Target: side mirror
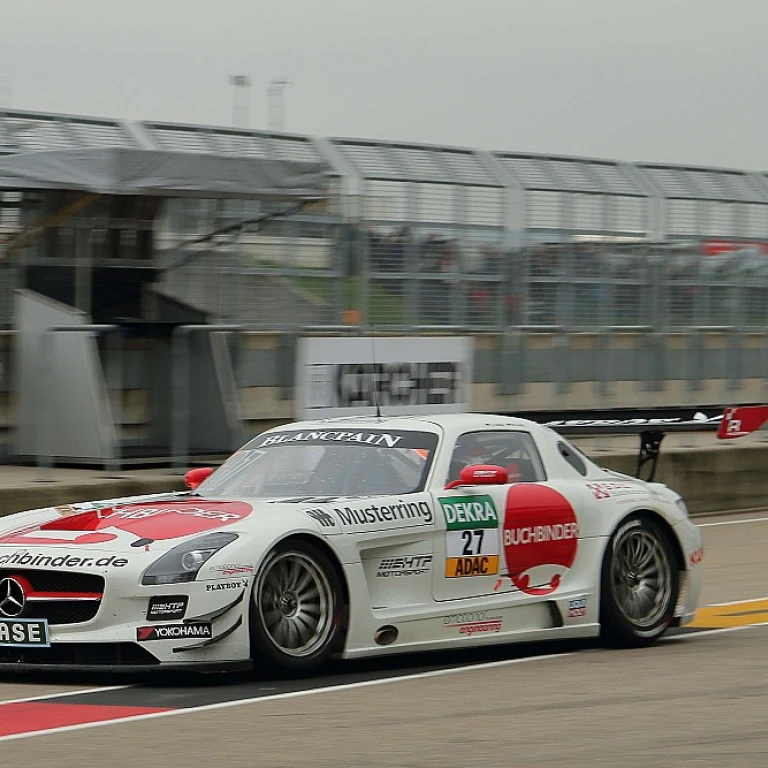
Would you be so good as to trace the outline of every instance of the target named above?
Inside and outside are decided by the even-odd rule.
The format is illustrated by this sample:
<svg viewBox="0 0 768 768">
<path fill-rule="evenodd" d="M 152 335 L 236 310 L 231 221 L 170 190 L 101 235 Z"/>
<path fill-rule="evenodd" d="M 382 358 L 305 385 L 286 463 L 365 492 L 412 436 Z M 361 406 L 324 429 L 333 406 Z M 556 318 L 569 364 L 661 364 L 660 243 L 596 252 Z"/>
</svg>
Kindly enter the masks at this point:
<svg viewBox="0 0 768 768">
<path fill-rule="evenodd" d="M 460 486 L 469 485 L 502 485 L 508 483 L 508 473 L 506 469 L 496 465 L 470 465 L 465 467 L 461 470 L 459 479 L 450 482 L 445 486 L 445 490 Z"/>
<path fill-rule="evenodd" d="M 212 474 L 214 470 L 212 467 L 206 467 L 202 468 L 197 468 L 189 470 L 184 477 L 184 483 L 189 489 L 194 490 Z"/>
</svg>

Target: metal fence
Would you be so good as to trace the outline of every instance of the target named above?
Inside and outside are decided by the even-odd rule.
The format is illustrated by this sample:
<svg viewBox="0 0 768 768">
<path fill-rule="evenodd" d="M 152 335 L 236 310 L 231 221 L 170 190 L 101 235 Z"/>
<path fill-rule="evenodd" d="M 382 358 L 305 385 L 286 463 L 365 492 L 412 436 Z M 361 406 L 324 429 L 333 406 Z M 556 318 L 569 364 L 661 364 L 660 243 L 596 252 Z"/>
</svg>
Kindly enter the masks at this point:
<svg viewBox="0 0 768 768">
<path fill-rule="evenodd" d="M 0 110 L 0 153 L 93 146 L 128 146 L 324 162 L 331 170 L 331 193 L 327 203 L 243 233 L 190 248 L 187 241 L 226 224 L 275 211 L 248 201 L 170 200 L 155 227 L 156 265 L 166 268 L 161 290 L 210 313 L 216 320 L 276 327 L 371 324 L 384 329 L 449 326 L 491 331 L 509 327 L 586 329 L 641 326 L 660 331 L 695 326 L 725 326 L 752 329 L 768 328 L 765 294 L 768 280 L 768 177 L 763 173 L 496 151 L 344 138 L 319 138 L 292 134 L 156 122 L 124 123 L 116 120 Z M 18 228 L 21 197 L 6 193 L 0 201 L 0 244 Z M 0 261 L 0 322 L 9 325 L 10 290 L 14 283 L 9 264 Z"/>
</svg>

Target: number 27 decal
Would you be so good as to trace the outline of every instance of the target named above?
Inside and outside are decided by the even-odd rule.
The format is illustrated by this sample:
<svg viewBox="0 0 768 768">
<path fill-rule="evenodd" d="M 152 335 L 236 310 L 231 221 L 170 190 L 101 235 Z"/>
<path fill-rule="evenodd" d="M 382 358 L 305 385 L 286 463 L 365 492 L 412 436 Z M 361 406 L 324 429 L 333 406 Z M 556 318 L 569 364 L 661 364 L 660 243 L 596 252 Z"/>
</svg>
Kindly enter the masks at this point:
<svg viewBox="0 0 768 768">
<path fill-rule="evenodd" d="M 481 528 L 476 530 L 466 530 L 462 531 L 462 539 L 464 543 L 462 551 L 462 556 L 470 556 L 482 554 L 482 547 L 484 532 Z"/>
</svg>

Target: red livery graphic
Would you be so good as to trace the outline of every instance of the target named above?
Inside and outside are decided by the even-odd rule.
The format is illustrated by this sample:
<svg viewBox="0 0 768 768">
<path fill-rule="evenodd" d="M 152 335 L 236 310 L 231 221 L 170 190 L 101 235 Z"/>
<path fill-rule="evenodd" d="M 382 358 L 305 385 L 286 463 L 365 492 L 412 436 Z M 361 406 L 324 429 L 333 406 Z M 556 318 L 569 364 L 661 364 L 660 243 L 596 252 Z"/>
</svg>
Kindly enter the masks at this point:
<svg viewBox="0 0 768 768">
<path fill-rule="evenodd" d="M 128 504 L 112 508 L 87 511 L 45 523 L 35 528 L 15 532 L 0 538 L 0 543 L 32 545 L 67 545 L 102 544 L 116 539 L 115 529 L 129 532 L 140 538 L 156 540 L 167 540 L 204 532 L 244 520 L 252 511 L 252 507 L 246 503 L 233 501 L 211 502 L 197 500 L 193 503 L 178 501 Z"/>
<path fill-rule="evenodd" d="M 743 437 L 761 428 L 768 419 L 768 406 L 743 406 L 726 408 L 718 429 L 717 438 L 722 440 Z"/>
<path fill-rule="evenodd" d="M 699 565 L 703 561 L 704 555 L 704 548 L 698 548 L 691 553 L 689 557 L 689 561 L 691 566 Z"/>
<path fill-rule="evenodd" d="M 545 595 L 554 592 L 559 587 L 563 572 L 572 566 L 578 547 L 578 527 L 574 511 L 566 498 L 553 489 L 540 485 L 522 484 L 511 487 L 507 496 L 503 532 L 503 547 L 509 576 L 515 586 L 523 592 L 533 595 Z"/>
</svg>

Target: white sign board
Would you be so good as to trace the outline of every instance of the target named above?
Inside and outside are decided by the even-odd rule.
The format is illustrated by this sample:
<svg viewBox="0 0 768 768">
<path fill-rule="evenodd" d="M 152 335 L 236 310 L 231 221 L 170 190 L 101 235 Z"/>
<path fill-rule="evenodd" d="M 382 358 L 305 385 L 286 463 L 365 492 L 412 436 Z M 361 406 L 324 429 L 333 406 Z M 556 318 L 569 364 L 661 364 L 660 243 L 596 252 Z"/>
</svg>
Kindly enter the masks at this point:
<svg viewBox="0 0 768 768">
<path fill-rule="evenodd" d="M 296 368 L 296 416 L 301 419 L 324 418 L 362 414 L 375 415 L 377 400 L 383 416 L 393 415 L 460 412 L 469 410 L 473 345 L 470 337 L 308 337 L 298 340 Z"/>
</svg>

